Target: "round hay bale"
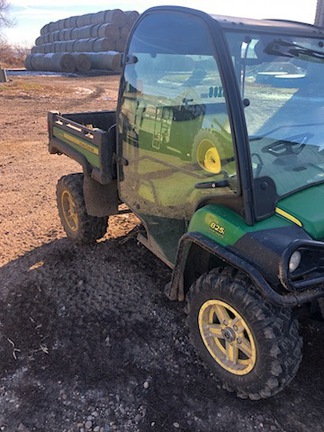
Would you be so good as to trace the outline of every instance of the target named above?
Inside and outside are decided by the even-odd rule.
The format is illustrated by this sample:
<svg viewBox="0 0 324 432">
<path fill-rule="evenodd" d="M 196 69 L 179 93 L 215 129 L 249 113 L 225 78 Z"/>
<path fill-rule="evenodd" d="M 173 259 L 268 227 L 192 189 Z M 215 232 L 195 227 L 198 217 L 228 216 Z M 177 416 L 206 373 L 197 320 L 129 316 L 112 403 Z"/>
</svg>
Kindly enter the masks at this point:
<svg viewBox="0 0 324 432">
<path fill-rule="evenodd" d="M 49 38 L 48 36 L 49 42 L 49 43 L 53 43 L 54 41 L 54 32 L 52 32 L 48 34 Z"/>
<path fill-rule="evenodd" d="M 125 51 L 126 44 L 127 40 L 124 38 L 119 38 L 117 42 L 116 43 L 116 51 L 120 52 L 121 53 Z"/>
<path fill-rule="evenodd" d="M 43 35 L 44 44 L 49 43 L 50 42 L 49 37 L 49 35 L 51 34 L 47 33 Z"/>
<path fill-rule="evenodd" d="M 40 34 L 43 35 L 47 34 L 49 31 L 49 24 L 47 24 L 43 26 L 40 31 Z"/>
<path fill-rule="evenodd" d="M 41 45 L 44 43 L 44 38 L 41 36 L 40 36 L 36 38 L 35 43 L 36 46 Z"/>
<path fill-rule="evenodd" d="M 64 29 L 64 40 L 67 41 L 72 40 L 72 29 L 70 28 L 66 29 Z"/>
<path fill-rule="evenodd" d="M 33 46 L 30 51 L 30 54 L 33 54 L 40 53 L 40 50 L 41 46 Z"/>
<path fill-rule="evenodd" d="M 40 53 L 45 53 L 45 52 L 47 45 L 48 44 L 45 44 L 41 45 L 32 47 L 31 52 L 31 54 Z"/>
<path fill-rule="evenodd" d="M 29 59 L 28 60 L 28 65 L 30 68 L 30 70 L 36 70 L 34 71 L 42 70 L 46 70 L 42 68 L 45 66 L 44 65 L 44 60 L 45 54 L 37 53 L 35 54 L 31 54 Z"/>
<path fill-rule="evenodd" d="M 74 47 L 73 47 L 75 52 L 90 52 L 94 51 L 94 44 L 97 39 L 91 38 L 89 39 L 80 39 L 75 41 Z"/>
<path fill-rule="evenodd" d="M 127 26 L 132 27 L 133 25 L 136 21 L 140 15 L 137 11 L 133 10 L 135 11 L 128 11 L 124 12 L 126 16 L 127 24 Z"/>
<path fill-rule="evenodd" d="M 99 28 L 100 28 L 102 24 L 93 24 L 91 30 L 91 37 L 94 38 L 98 38 L 99 36 L 98 37 Z"/>
<path fill-rule="evenodd" d="M 64 32 L 65 30 L 63 29 L 61 30 L 59 30 L 58 41 L 64 41 Z"/>
<path fill-rule="evenodd" d="M 93 69 L 110 70 L 114 71 L 118 71 L 120 68 L 120 53 L 119 53 L 115 51 L 110 51 L 106 52 L 89 53 L 91 60 Z"/>
<path fill-rule="evenodd" d="M 127 40 L 128 37 L 131 29 L 131 27 L 127 25 L 126 26 L 119 28 L 119 34 L 121 39 Z"/>
<path fill-rule="evenodd" d="M 56 42 L 60 40 L 59 37 L 60 39 L 60 30 L 58 30 L 52 33 L 53 42 Z"/>
<path fill-rule="evenodd" d="M 97 40 L 96 38 L 93 44 L 93 48 L 91 51 L 95 52 L 114 51 L 115 49 L 115 42 L 107 38 L 98 38 Z"/>
<path fill-rule="evenodd" d="M 91 24 L 101 24 L 105 23 L 105 17 L 106 11 L 99 11 L 101 12 L 94 13 L 91 19 Z"/>
<path fill-rule="evenodd" d="M 101 24 L 98 30 L 98 37 L 101 38 L 105 37 L 110 39 L 114 41 L 117 41 L 119 38 L 119 28 L 114 24 L 110 23 Z"/>
<path fill-rule="evenodd" d="M 66 52 L 70 52 L 70 53 L 75 51 L 74 47 L 76 42 L 75 40 L 71 40 L 69 41 L 65 41 L 65 50 Z"/>
<path fill-rule="evenodd" d="M 117 27 L 121 27 L 125 25 L 126 25 L 127 20 L 126 16 L 122 10 L 118 9 L 113 9 L 115 10 L 107 10 L 105 16 L 105 22 L 108 23 L 112 23 L 116 25 Z"/>
<path fill-rule="evenodd" d="M 44 45 L 46 44 L 42 45 L 38 47 L 37 46 L 38 50 L 37 52 L 40 53 L 44 54 L 46 53 L 45 49 L 46 51 L 46 45 Z"/>
<path fill-rule="evenodd" d="M 60 52 L 73 52 L 73 50 L 71 51 L 68 50 L 69 44 L 68 46 L 69 42 L 70 41 L 64 41 L 60 43 L 61 47 Z"/>
<path fill-rule="evenodd" d="M 73 28 L 71 32 L 71 40 L 75 40 L 78 39 L 78 28 L 76 27 L 77 28 Z"/>
<path fill-rule="evenodd" d="M 91 19 L 93 14 L 91 13 L 87 14 L 85 14 L 77 17 L 77 27 L 82 27 L 84 26 L 91 25 Z"/>
<path fill-rule="evenodd" d="M 54 22 L 50 22 L 49 24 L 48 22 L 48 32 L 51 33 L 57 30 L 56 28 L 56 24 Z"/>
<path fill-rule="evenodd" d="M 77 39 L 82 39 L 91 38 L 92 36 L 92 29 L 93 25 L 88 25 L 75 29 L 77 30 L 76 35 L 77 33 Z"/>
<path fill-rule="evenodd" d="M 44 44 L 43 47 L 43 53 L 45 54 L 49 53 L 54 52 L 54 43 L 47 43 L 49 44 Z"/>
<path fill-rule="evenodd" d="M 64 52 L 64 48 L 62 51 L 62 42 L 54 42 L 53 45 L 54 45 L 54 49 L 53 52 Z"/>
<path fill-rule="evenodd" d="M 66 72 L 70 73 L 75 71 L 76 67 L 76 62 L 72 54 L 68 53 L 56 53 L 54 54 L 48 54 L 45 56 L 51 56 L 50 62 L 49 63 L 52 71 L 59 71 Z"/>
<path fill-rule="evenodd" d="M 83 22 L 83 16 L 78 16 L 76 22 L 76 27 L 82 27 L 84 25 Z"/>
<path fill-rule="evenodd" d="M 32 69 L 32 65 L 31 61 L 32 57 L 33 54 L 30 54 L 26 56 L 24 64 L 25 64 L 25 68 L 28 70 L 34 70 Z"/>
<path fill-rule="evenodd" d="M 58 30 L 63 30 L 65 28 L 64 19 L 62 19 L 57 22 Z"/>
<path fill-rule="evenodd" d="M 78 52 L 85 52 L 87 51 L 88 41 L 86 40 L 75 40 L 74 42 L 73 51 Z"/>
<path fill-rule="evenodd" d="M 77 16 L 74 16 L 64 19 L 64 27 L 65 29 L 70 28 L 68 29 L 72 28 L 75 28 L 77 25 Z"/>
<path fill-rule="evenodd" d="M 83 73 L 87 72 L 91 69 L 92 65 L 92 62 L 89 53 L 71 53 L 73 56 L 75 60 L 76 64 L 76 68 L 79 72 L 83 72 Z"/>
</svg>

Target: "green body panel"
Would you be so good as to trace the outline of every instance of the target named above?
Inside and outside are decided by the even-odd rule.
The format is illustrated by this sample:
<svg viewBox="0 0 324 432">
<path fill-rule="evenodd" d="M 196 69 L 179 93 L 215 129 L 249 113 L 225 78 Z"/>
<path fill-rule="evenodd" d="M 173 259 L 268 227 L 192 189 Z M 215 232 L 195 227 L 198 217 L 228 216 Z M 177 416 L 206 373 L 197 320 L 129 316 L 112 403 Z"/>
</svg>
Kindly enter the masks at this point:
<svg viewBox="0 0 324 432">
<path fill-rule="evenodd" d="M 53 136 L 69 145 L 69 146 L 85 156 L 89 163 L 94 167 L 99 168 L 100 164 L 99 163 L 99 148 L 91 143 L 61 129 L 57 127 L 53 127 Z"/>
<path fill-rule="evenodd" d="M 305 231 L 315 240 L 320 240 L 324 238 L 324 183 L 298 192 L 279 201 L 277 207 L 283 210 L 299 220 L 302 224 Z"/>
<path fill-rule="evenodd" d="M 276 215 L 270 217 L 251 226 L 247 225 L 242 217 L 241 217 L 228 208 L 210 204 L 196 211 L 191 220 L 188 229 L 189 232 L 198 232 L 219 244 L 226 247 L 234 244 L 247 233 L 274 229 L 291 226 L 292 222 Z"/>
</svg>

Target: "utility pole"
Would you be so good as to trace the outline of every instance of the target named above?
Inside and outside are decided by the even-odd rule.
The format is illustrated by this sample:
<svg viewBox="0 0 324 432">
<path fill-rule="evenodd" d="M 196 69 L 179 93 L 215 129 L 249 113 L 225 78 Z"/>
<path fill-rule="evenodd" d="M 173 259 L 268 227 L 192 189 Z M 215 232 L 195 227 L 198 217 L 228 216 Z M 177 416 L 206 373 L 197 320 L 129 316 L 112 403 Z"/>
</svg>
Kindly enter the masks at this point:
<svg viewBox="0 0 324 432">
<path fill-rule="evenodd" d="M 324 0 L 317 0 L 317 5 L 315 19 L 315 25 L 322 26 L 324 26 Z"/>
</svg>

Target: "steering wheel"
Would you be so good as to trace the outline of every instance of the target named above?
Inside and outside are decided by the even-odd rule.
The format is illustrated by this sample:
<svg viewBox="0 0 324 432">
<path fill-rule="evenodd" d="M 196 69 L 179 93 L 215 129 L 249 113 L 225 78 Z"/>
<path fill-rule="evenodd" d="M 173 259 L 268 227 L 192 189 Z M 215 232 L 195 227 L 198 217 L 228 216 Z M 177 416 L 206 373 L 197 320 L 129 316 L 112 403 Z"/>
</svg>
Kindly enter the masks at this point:
<svg viewBox="0 0 324 432">
<path fill-rule="evenodd" d="M 304 149 L 306 142 L 314 135 L 310 133 L 304 133 L 302 134 L 294 135 L 281 140 L 278 140 L 263 147 L 262 150 L 263 153 L 269 153 L 277 157 L 285 156 L 290 155 L 297 155 Z"/>
</svg>

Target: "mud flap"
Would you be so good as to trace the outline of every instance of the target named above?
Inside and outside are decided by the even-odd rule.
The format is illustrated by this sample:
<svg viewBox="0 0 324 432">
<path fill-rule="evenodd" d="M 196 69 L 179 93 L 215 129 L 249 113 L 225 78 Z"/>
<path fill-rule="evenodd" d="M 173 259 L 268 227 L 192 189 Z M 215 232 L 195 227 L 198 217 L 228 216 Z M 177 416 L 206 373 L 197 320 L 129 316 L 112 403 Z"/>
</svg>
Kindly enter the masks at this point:
<svg viewBox="0 0 324 432">
<path fill-rule="evenodd" d="M 118 213 L 118 204 L 119 202 L 117 190 L 117 180 L 112 180 L 109 184 L 103 185 L 98 182 L 90 177 L 85 175 L 83 185 L 83 191 L 86 208 L 87 212 L 90 216 L 94 216 L 101 217 L 106 216 L 113 215 Z"/>
</svg>

